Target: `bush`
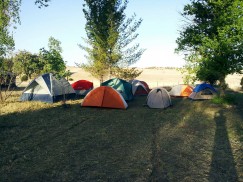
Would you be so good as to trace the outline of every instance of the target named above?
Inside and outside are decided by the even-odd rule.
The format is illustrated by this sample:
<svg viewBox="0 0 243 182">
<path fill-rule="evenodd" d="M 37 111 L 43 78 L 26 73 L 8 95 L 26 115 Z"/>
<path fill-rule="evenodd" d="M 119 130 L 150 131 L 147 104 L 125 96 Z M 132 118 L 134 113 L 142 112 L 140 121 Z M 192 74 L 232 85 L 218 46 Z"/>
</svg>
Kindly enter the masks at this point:
<svg viewBox="0 0 243 182">
<path fill-rule="evenodd" d="M 28 76 L 27 75 L 23 75 L 21 78 L 21 82 L 26 81 L 28 80 Z"/>
<path fill-rule="evenodd" d="M 235 96 L 231 94 L 228 94 L 224 96 L 217 96 L 212 99 L 212 102 L 215 104 L 229 105 L 233 105 L 236 104 L 236 100 Z"/>
</svg>

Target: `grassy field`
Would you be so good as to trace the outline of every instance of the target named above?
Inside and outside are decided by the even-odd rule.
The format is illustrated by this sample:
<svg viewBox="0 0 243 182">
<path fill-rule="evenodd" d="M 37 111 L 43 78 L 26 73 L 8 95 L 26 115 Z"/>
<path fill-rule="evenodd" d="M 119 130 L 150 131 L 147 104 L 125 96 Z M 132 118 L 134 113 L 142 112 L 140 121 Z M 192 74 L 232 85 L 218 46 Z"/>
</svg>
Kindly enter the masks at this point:
<svg viewBox="0 0 243 182">
<path fill-rule="evenodd" d="M 0 181 L 111 181 L 146 181 L 233 181 L 243 181 L 243 94 L 238 92 L 232 92 L 237 103 L 233 105 L 220 105 L 214 104 L 210 101 L 192 101 L 188 99 L 172 98 L 173 106 L 164 110 L 156 109 L 150 109 L 144 105 L 146 100 L 146 96 L 138 97 L 128 103 L 128 110 L 80 107 L 81 99 L 68 102 L 70 108 L 63 108 L 61 103 L 49 104 L 37 102 L 18 102 L 20 91 L 14 93 L 12 98 L 5 103 L 0 105 Z"/>
</svg>

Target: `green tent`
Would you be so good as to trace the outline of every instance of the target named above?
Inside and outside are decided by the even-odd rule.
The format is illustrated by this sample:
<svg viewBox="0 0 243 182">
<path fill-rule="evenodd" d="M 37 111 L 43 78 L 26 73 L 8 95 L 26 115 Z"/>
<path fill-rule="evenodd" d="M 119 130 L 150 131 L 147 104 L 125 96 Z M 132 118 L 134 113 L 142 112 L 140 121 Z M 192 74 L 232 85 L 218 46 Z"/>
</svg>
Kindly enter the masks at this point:
<svg viewBox="0 0 243 182">
<path fill-rule="evenodd" d="M 133 99 L 132 88 L 132 84 L 124 80 L 118 78 L 114 78 L 109 80 L 108 80 L 102 83 L 101 82 L 101 86 L 109 86 L 115 89 L 119 92 L 120 92 L 124 99 L 124 100 L 128 101 Z"/>
</svg>

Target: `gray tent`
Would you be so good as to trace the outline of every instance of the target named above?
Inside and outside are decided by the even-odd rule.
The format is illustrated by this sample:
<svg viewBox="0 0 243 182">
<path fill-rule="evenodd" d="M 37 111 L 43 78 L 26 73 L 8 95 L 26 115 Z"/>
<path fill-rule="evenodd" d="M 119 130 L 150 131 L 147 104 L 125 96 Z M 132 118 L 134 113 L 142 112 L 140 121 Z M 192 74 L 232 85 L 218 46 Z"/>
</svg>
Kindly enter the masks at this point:
<svg viewBox="0 0 243 182">
<path fill-rule="evenodd" d="M 163 88 L 159 87 L 152 89 L 149 93 L 147 97 L 147 105 L 151 108 L 166 108 L 172 105 L 170 96 L 167 90 Z"/>
<path fill-rule="evenodd" d="M 36 78 L 32 81 L 29 84 L 24 90 L 21 96 L 20 100 L 23 101 L 29 101 L 33 100 L 38 101 L 47 102 L 51 103 L 59 101 L 65 98 L 66 99 L 70 99 L 75 97 L 76 95 L 74 90 L 66 79 L 63 78 L 59 80 L 54 77 L 52 73 L 48 73 L 40 76 Z"/>
</svg>

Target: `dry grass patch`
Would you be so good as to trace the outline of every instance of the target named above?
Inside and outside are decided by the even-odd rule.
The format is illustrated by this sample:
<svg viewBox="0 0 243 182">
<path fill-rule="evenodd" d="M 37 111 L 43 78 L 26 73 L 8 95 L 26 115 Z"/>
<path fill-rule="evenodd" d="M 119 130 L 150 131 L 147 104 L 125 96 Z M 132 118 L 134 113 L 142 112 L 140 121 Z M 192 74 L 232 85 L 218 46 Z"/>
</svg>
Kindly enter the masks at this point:
<svg viewBox="0 0 243 182">
<path fill-rule="evenodd" d="M 238 105 L 231 107 L 213 104 L 209 101 L 194 102 L 188 99 L 172 98 L 173 106 L 164 110 L 147 108 L 143 106 L 147 97 L 137 97 L 132 101 L 128 103 L 128 110 L 80 107 L 81 99 L 69 102 L 71 108 L 63 108 L 61 103 L 49 104 L 37 102 L 20 102 L 13 100 L 1 107 L 0 126 L 0 181 L 238 181 L 242 181 L 243 177 L 242 144 L 242 123 L 243 117 L 242 112 L 243 94 L 235 93 L 237 95 Z"/>
</svg>

